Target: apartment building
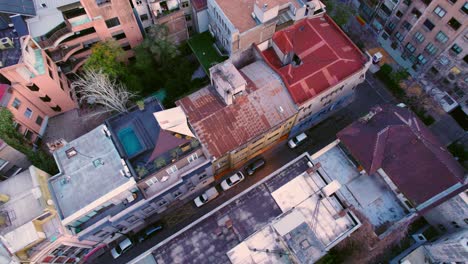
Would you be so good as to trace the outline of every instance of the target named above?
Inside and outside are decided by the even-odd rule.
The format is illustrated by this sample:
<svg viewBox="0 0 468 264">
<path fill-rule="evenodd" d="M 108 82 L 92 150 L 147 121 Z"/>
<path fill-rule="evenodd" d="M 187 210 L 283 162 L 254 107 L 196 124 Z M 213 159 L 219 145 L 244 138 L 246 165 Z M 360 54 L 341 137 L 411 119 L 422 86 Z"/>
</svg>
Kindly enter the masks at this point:
<svg viewBox="0 0 468 264">
<path fill-rule="evenodd" d="M 5 180 L 27 169 L 31 164 L 31 163 L 25 155 L 9 145 L 0 138 L 0 181 Z"/>
<path fill-rule="evenodd" d="M 456 53 L 461 53 L 463 46 L 459 46 L 461 43 L 454 43 L 455 39 L 464 33 L 467 25 L 468 7 L 468 3 L 464 1 L 448 0 L 425 1 L 419 0 L 407 0 L 398 2 L 384 1 L 376 11 L 371 25 L 380 32 L 380 36 L 379 41 L 398 63 L 409 71 L 414 76 L 428 70 L 435 61 L 438 56 L 449 47 Z"/>
<path fill-rule="evenodd" d="M 125 0 L 94 0 L 38 1 L 34 1 L 37 15 L 26 20 L 31 37 L 38 43 L 39 47 L 47 52 L 52 60 L 60 66 L 61 72 L 66 74 L 74 73 L 84 64 L 86 57 L 90 55 L 90 49 L 93 44 L 112 38 L 116 39 L 121 45 L 124 50 L 128 51 L 128 57 L 132 56 L 131 48 L 141 43 L 143 36 L 132 9 L 130 2 Z"/>
<path fill-rule="evenodd" d="M 41 138 L 45 131 L 47 124 L 49 118 L 77 107 L 74 95 L 70 89 L 69 82 L 66 76 L 58 70 L 58 67 L 47 53 L 42 50 L 34 40 L 29 35 L 19 36 L 18 31 L 14 28 L 8 28 L 0 32 L 0 34 L 8 44 L 0 53 L 2 64 L 0 71 L 1 82 L 9 87 L 3 86 L 3 91 L 2 100 L 5 96 L 9 99 L 4 106 L 11 111 L 14 117 L 19 132 L 23 134 L 26 139 L 33 142 Z"/>
<path fill-rule="evenodd" d="M 67 227 L 69 233 L 81 240 L 109 243 L 122 235 L 144 227 L 149 224 L 146 219 L 155 213 L 159 213 L 171 206 L 186 202 L 186 198 L 213 181 L 210 162 L 204 155 L 199 143 L 192 135 L 181 110 L 177 108 L 163 111 L 158 99 L 150 98 L 145 101 L 144 109 L 134 108 L 128 112 L 117 115 L 107 120 L 105 125 L 101 125 L 90 132 L 66 144 L 53 153 L 61 172 L 48 181 L 62 224 Z"/>
<path fill-rule="evenodd" d="M 145 100 L 144 110 L 136 107 L 127 113 L 114 116 L 106 121 L 112 138 L 120 155 L 127 165 L 136 182 L 137 186 L 146 200 L 146 206 L 141 209 L 144 216 L 162 212 L 168 208 L 185 202 L 190 197 L 214 181 L 210 160 L 205 154 L 198 140 L 188 127 L 187 118 L 180 107 L 164 110 L 157 98 L 150 97 Z"/>
<path fill-rule="evenodd" d="M 90 241 L 79 241 L 74 237 L 66 233 L 64 229 L 61 225 L 49 191 L 48 190 L 47 181 L 50 175 L 32 166 L 19 174 L 0 183 L 0 192 L 1 196 L 0 215 L 1 222 L 0 227 L 0 240 L 7 251 L 14 255 L 14 258 L 24 263 L 78 263 L 95 243 Z"/>
<path fill-rule="evenodd" d="M 371 64 L 369 56 L 358 49 L 355 45 L 327 14 L 314 18 L 306 18 L 285 29 L 275 32 L 269 42 L 257 46 L 268 65 L 277 72 L 285 84 L 299 111 L 296 121 L 290 135 L 293 136 L 313 126 L 353 100 L 354 88 L 365 80 L 365 74 Z"/>
<path fill-rule="evenodd" d="M 428 69 L 424 75 L 428 80 L 432 81 L 433 85 L 437 87 L 442 91 L 448 93 L 452 99 L 456 101 L 466 115 L 468 115 L 468 34 L 468 28 L 465 27 L 463 32 L 456 37 L 451 44 L 445 46 L 444 50 L 437 56 L 432 64 Z M 468 19 L 465 18 L 464 23 L 468 23 Z"/>
<path fill-rule="evenodd" d="M 165 25 L 168 27 L 169 39 L 174 43 L 179 44 L 188 39 L 189 35 L 194 32 L 194 25 L 192 19 L 192 8 L 189 0 L 131 0 L 132 7 L 138 14 L 138 21 L 142 27 L 146 31 L 150 25 L 157 24 Z"/>
<path fill-rule="evenodd" d="M 229 60 L 210 68 L 211 85 L 200 90 L 176 102 L 187 114 L 190 125 L 213 161 L 213 168 L 217 174 L 228 169 L 237 167 L 256 156 L 279 141 L 284 136 L 288 134 L 295 121 L 297 110 L 286 89 L 277 74 L 261 60 L 256 60 L 239 69 Z"/>
<path fill-rule="evenodd" d="M 421 216 L 465 190 L 467 182 L 464 170 L 423 123 L 408 109 L 390 105 L 375 106 L 369 113 L 342 130 L 337 134 L 337 140 L 312 155 L 313 161 L 320 164 L 328 172 L 328 176 L 342 184 L 341 192 L 353 206 L 363 214 L 374 228 L 374 232 L 381 238 L 390 234 L 394 231 Z"/>
<path fill-rule="evenodd" d="M 306 18 L 318 16 L 325 12 L 325 5 L 318 0 L 306 1 L 274 0 L 251 0 L 241 1 L 219 0 L 207 0 L 208 9 L 209 23 L 208 28 L 211 34 L 215 37 L 217 46 L 220 51 L 229 55 L 246 49 L 253 44 L 259 44 L 271 39 L 276 30 L 290 25 L 296 21 Z"/>
</svg>

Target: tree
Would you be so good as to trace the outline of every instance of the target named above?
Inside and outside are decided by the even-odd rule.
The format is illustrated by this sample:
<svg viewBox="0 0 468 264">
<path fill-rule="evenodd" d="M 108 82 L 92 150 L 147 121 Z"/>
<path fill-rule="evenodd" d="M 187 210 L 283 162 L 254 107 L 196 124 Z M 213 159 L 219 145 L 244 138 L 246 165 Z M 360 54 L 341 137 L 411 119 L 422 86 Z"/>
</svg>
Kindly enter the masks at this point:
<svg viewBox="0 0 468 264">
<path fill-rule="evenodd" d="M 84 65 L 84 69 L 86 70 L 105 73 L 112 78 L 121 78 L 126 75 L 127 71 L 124 63 L 126 58 L 126 54 L 117 41 L 113 39 L 104 42 L 100 42 L 95 44 L 91 49 L 91 54 Z"/>
<path fill-rule="evenodd" d="M 13 115 L 8 109 L 4 108 L 0 108 L 0 138 L 6 143 L 17 150 L 26 155 L 33 165 L 46 172 L 50 174 L 56 174 L 58 171 L 56 164 L 53 158 L 48 155 L 41 150 L 33 151 L 32 147 L 28 143 L 19 132 L 15 129 Z"/>
<path fill-rule="evenodd" d="M 104 109 L 93 114 L 92 116 L 115 111 L 119 113 L 126 112 L 129 100 L 137 96 L 126 89 L 125 85 L 115 79 L 111 79 L 108 75 L 104 74 L 102 70 L 96 71 L 90 70 L 86 70 L 82 76 L 79 76 L 77 80 L 72 83 L 72 88 L 76 93 L 79 98 L 79 103 L 95 103 L 104 107 Z"/>
<path fill-rule="evenodd" d="M 179 53 L 179 51 L 175 45 L 168 38 L 169 31 L 167 26 L 163 24 L 157 24 L 150 27 L 148 31 L 147 38 L 141 44 L 143 48 L 148 50 L 152 54 L 155 61 L 158 65 L 163 65 L 170 60 L 176 57 Z"/>
</svg>

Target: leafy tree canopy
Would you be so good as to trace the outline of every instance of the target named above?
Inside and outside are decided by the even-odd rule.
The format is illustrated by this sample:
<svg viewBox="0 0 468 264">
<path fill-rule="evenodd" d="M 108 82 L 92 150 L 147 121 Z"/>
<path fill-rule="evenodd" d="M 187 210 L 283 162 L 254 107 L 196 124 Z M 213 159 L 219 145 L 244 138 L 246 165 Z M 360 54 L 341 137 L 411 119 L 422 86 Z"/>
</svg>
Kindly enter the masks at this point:
<svg viewBox="0 0 468 264">
<path fill-rule="evenodd" d="M 124 63 L 126 56 L 125 52 L 117 41 L 113 39 L 104 42 L 100 42 L 95 44 L 91 49 L 91 54 L 84 65 L 84 69 L 98 72 L 101 71 L 107 75 L 112 78 L 118 78 L 121 76 L 125 76 L 126 72 L 126 68 Z"/>
</svg>

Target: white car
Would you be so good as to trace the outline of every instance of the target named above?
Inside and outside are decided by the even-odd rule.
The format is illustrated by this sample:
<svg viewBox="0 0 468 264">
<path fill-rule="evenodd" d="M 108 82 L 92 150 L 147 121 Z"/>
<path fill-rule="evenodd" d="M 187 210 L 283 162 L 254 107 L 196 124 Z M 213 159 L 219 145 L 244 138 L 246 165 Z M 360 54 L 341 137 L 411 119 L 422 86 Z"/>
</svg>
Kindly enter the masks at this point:
<svg viewBox="0 0 468 264">
<path fill-rule="evenodd" d="M 221 186 L 224 191 L 229 189 L 239 183 L 246 178 L 244 176 L 240 171 L 238 172 L 226 179 L 221 182 Z"/>
<path fill-rule="evenodd" d="M 127 250 L 133 246 L 133 244 L 129 238 L 126 238 L 126 239 L 122 241 L 115 247 L 111 250 L 111 254 L 114 259 L 116 259 L 120 256 Z"/>
<path fill-rule="evenodd" d="M 203 194 L 199 196 L 194 199 L 194 202 L 197 207 L 201 207 L 203 205 L 207 203 L 218 196 L 219 194 L 215 187 L 212 187 L 204 192 Z"/>
<path fill-rule="evenodd" d="M 290 148 L 294 148 L 296 147 L 302 142 L 307 139 L 307 135 L 304 133 L 302 133 L 294 137 L 288 141 L 288 144 Z"/>
</svg>

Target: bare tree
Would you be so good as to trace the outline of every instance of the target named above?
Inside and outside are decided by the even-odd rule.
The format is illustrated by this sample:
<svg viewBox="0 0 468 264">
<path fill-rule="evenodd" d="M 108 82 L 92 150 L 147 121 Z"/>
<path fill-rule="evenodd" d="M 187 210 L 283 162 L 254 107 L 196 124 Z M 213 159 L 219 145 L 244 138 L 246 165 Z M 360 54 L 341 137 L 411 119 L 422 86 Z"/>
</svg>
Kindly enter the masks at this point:
<svg viewBox="0 0 468 264">
<path fill-rule="evenodd" d="M 124 84 L 121 83 L 114 79 L 109 78 L 108 76 L 101 71 L 86 70 L 82 76 L 78 76 L 77 80 L 73 82 L 71 86 L 79 98 L 79 104 L 85 103 L 96 104 L 103 106 L 102 109 L 90 115 L 90 116 L 94 116 L 111 112 L 119 112 L 117 113 L 127 112 L 127 106 L 130 99 L 136 97 L 136 94 L 128 91 Z"/>
</svg>

